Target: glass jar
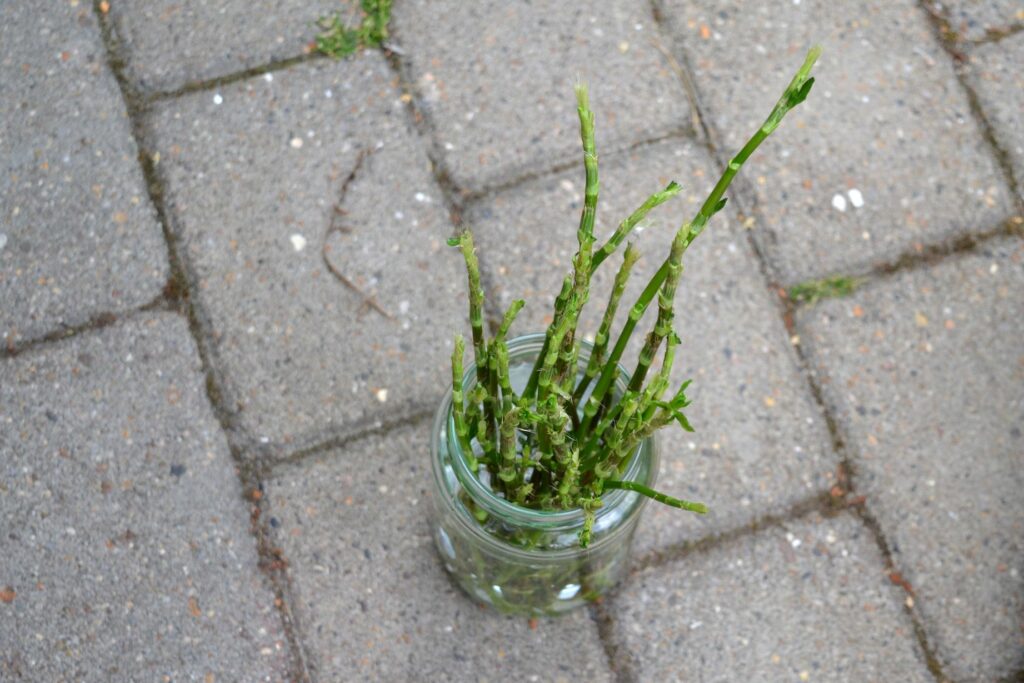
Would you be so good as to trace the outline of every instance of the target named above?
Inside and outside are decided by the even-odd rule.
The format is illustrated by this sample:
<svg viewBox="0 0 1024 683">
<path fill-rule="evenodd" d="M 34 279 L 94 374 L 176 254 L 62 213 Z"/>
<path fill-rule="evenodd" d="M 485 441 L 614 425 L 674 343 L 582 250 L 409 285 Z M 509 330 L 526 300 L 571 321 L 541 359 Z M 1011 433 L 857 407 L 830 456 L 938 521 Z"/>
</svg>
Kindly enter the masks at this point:
<svg viewBox="0 0 1024 683">
<path fill-rule="evenodd" d="M 436 415 L 432 428 L 431 451 L 434 485 L 432 493 L 434 516 L 431 531 L 446 569 L 470 596 L 505 613 L 534 616 L 561 614 L 593 600 L 614 586 L 628 570 L 631 541 L 647 498 L 636 493 L 619 489 L 604 492 L 602 508 L 597 509 L 589 546 L 580 549 L 577 535 L 584 525 L 584 513 L 581 509 L 546 511 L 524 508 L 497 495 L 469 468 L 457 439 L 453 438 L 452 395 L 450 388 Z M 544 342 L 543 333 L 514 338 L 508 342 L 511 381 L 515 391 L 521 392 Z M 621 478 L 654 487 L 658 469 L 658 456 L 652 437 L 641 444 Z M 475 382 L 475 364 L 469 364 L 462 383 L 467 396 Z M 585 368 L 592 346 L 582 342 L 579 357 L 579 373 Z M 629 377 L 620 365 L 616 391 L 621 394 Z"/>
</svg>

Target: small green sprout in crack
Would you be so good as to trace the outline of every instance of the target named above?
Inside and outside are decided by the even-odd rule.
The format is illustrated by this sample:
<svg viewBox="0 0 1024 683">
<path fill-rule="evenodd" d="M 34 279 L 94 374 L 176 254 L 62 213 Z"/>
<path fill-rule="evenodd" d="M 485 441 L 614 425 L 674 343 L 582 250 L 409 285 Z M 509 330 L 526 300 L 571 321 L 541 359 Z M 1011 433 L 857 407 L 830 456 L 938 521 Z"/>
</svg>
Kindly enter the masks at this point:
<svg viewBox="0 0 1024 683">
<path fill-rule="evenodd" d="M 323 54 L 338 59 L 352 55 L 360 49 L 380 47 L 388 37 L 388 24 L 390 20 L 392 0 L 362 0 L 361 4 L 362 20 L 357 27 L 350 29 L 351 13 L 347 21 L 338 13 L 322 17 L 315 23 L 321 32 L 315 39 L 316 49 Z"/>
<path fill-rule="evenodd" d="M 810 305 L 822 299 L 843 297 L 851 295 L 861 283 L 861 279 L 844 276 L 836 276 L 817 280 L 808 281 L 793 286 L 788 291 L 789 298 L 795 302 Z"/>
</svg>

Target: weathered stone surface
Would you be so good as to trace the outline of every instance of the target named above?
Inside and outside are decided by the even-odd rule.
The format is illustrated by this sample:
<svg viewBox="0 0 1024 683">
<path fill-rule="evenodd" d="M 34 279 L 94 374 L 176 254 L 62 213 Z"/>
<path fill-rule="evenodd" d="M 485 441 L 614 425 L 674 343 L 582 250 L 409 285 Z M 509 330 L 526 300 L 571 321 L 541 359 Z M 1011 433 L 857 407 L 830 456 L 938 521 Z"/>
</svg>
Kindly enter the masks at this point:
<svg viewBox="0 0 1024 683">
<path fill-rule="evenodd" d="M 961 37 L 971 40 L 979 40 L 988 37 L 991 32 L 1000 33 L 1008 28 L 1024 24 L 1024 3 L 1019 0 L 946 0 L 941 4 L 948 14 L 951 29 Z"/>
<path fill-rule="evenodd" d="M 676 385 L 689 378 L 694 380 L 688 393 L 694 404 L 686 411 L 697 432 L 691 435 L 674 426 L 659 433 L 663 463 L 658 488 L 679 496 L 708 503 L 711 511 L 705 518 L 652 503 L 638 532 L 638 552 L 642 553 L 738 526 L 766 513 L 778 513 L 829 488 L 836 461 L 824 424 L 799 373 L 773 294 L 769 292 L 731 210 L 719 213 L 684 260 L 685 268 L 676 298 L 676 328 L 682 339 L 673 376 Z M 479 255 L 489 282 L 490 300 L 504 309 L 515 297 L 529 302 L 514 325 L 514 334 L 542 331 L 550 318 L 552 304 L 577 247 L 576 232 L 583 191 L 582 168 L 542 178 L 471 205 L 466 220 L 476 231 Z M 685 187 L 683 193 L 651 214 L 636 242 L 644 256 L 635 267 L 620 310 L 618 329 L 628 310 L 667 254 L 677 225 L 691 217 L 717 178 L 712 163 L 697 144 L 678 140 L 619 154 L 601 154 L 601 184 L 596 233 L 601 241 L 650 194 L 674 179 Z M 580 331 L 595 334 L 622 254 L 610 257 L 596 274 Z M 634 334 L 625 365 L 630 369 L 656 314 L 656 303 Z M 502 315 L 494 304 L 493 316 Z"/>
<path fill-rule="evenodd" d="M 449 380 L 447 364 L 454 332 L 464 324 L 464 277 L 458 255 L 444 245 L 451 228 L 426 157 L 418 147 L 382 56 L 371 53 L 343 62 L 320 61 L 161 104 L 152 121 L 174 229 L 180 234 L 189 266 L 198 279 L 197 298 L 215 336 L 212 351 L 230 398 L 238 406 L 240 422 L 252 438 L 291 449 L 328 434 L 350 431 L 380 418 L 397 419 L 436 404 Z"/>
<path fill-rule="evenodd" d="M 429 115 L 453 180 L 464 189 L 475 190 L 577 157 L 580 144 L 573 81 L 578 74 L 590 83 L 599 144 L 607 150 L 691 127 L 687 98 L 678 80 L 652 41 L 658 38 L 648 3 L 635 0 L 608 0 L 600 4 L 504 2 L 500 0 L 468 3 L 457 0 L 412 0 L 395 7 L 395 34 L 405 53 L 421 105 Z M 423 30 L 428 26 L 444 33 L 442 41 L 434 30 Z"/>
<path fill-rule="evenodd" d="M 3 172 L 0 196 L 0 343 L 14 345 L 71 326 L 81 325 L 102 314 L 127 311 L 157 298 L 168 277 L 166 250 L 137 162 L 137 154 L 121 93 L 105 62 L 105 52 L 88 2 L 75 9 L 67 3 L 4 2 L 0 7 L 0 124 L 0 166 Z"/>
<path fill-rule="evenodd" d="M 1024 248 L 1018 239 L 986 243 L 977 253 L 952 259 L 934 267 L 907 272 L 863 288 L 848 299 L 831 301 L 804 311 L 799 322 L 856 462 L 858 491 L 867 495 L 867 504 L 879 520 L 893 550 L 895 564 L 914 589 L 925 627 L 953 680 L 994 680 L 1020 670 L 1024 662 L 1024 546 L 1023 454 L 1021 433 L 1024 428 L 1024 318 Z"/>
<path fill-rule="evenodd" d="M 267 486 L 270 520 L 286 557 L 295 592 L 300 629 L 311 656 L 311 664 L 322 680 L 612 680 L 595 626 L 582 610 L 560 619 L 538 621 L 532 629 L 527 619 L 504 617 L 475 605 L 448 579 L 433 546 L 427 516 L 430 503 L 429 422 L 423 421 L 412 427 L 401 428 L 384 437 L 371 437 L 307 461 L 282 466 Z"/>
<path fill-rule="evenodd" d="M 932 681 L 914 636 L 913 625 L 901 607 L 902 594 L 887 579 L 883 563 L 869 531 L 853 516 L 845 514 L 829 519 L 814 517 L 772 528 L 684 557 L 668 565 L 640 572 L 611 603 L 607 610 L 616 616 L 616 637 L 628 646 L 640 680 L 763 681 Z"/>
<path fill-rule="evenodd" d="M 321 17 L 337 11 L 344 17 L 353 15 L 355 0 L 275 0 L 148 0 L 144 2 L 110 2 L 110 13 L 126 57 L 127 72 L 135 87 L 143 91 L 171 91 L 191 82 L 208 80 L 283 59 L 299 56 L 320 31 L 315 23 Z"/>
<path fill-rule="evenodd" d="M 1019 195 L 1024 199 L 1024 76 L 1020 67 L 1024 62 L 1024 32 L 997 43 L 984 46 L 971 53 L 969 67 L 970 79 L 986 115 L 991 123 L 996 140 L 1009 159 L 1013 169 Z"/>
<path fill-rule="evenodd" d="M 858 273 L 927 244 L 954 238 L 964 232 L 990 230 L 1011 213 L 1010 194 L 978 128 L 946 54 L 935 39 L 930 24 L 915 1 L 837 3 L 817 0 L 752 7 L 735 2 L 686 2 L 668 1 L 665 13 L 678 44 L 696 72 L 697 89 L 725 153 L 736 151 L 761 124 L 810 45 L 821 41 L 825 50 L 815 70 L 817 81 L 808 101 L 796 108 L 752 160 L 758 168 L 753 186 L 760 218 L 755 234 L 784 285 L 838 273 Z"/>
<path fill-rule="evenodd" d="M 283 680 L 288 662 L 273 595 L 257 567 L 256 549 L 226 442 L 206 400 L 198 356 L 184 319 L 168 314 L 148 315 L 0 363 L 0 595 L 0 680 L 91 681 L 134 680 Z"/>
</svg>

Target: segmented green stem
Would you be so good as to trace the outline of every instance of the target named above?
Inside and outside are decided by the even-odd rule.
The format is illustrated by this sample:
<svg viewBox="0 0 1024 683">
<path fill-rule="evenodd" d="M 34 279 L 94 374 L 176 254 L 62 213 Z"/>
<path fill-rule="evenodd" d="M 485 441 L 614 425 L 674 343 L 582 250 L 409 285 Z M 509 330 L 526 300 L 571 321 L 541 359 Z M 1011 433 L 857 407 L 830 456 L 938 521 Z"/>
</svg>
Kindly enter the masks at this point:
<svg viewBox="0 0 1024 683">
<path fill-rule="evenodd" d="M 706 514 L 707 508 L 704 503 L 685 501 L 656 491 L 640 483 L 629 481 L 608 480 L 604 482 L 604 489 L 622 489 L 639 493 L 656 501 L 673 507 L 690 511 L 700 514 Z"/>
<path fill-rule="evenodd" d="M 594 254 L 591 266 L 591 272 L 595 271 L 605 259 L 612 255 L 621 243 L 646 216 L 653 209 L 672 198 L 680 192 L 682 187 L 672 180 L 665 189 L 653 194 L 637 209 L 631 215 L 621 222 L 617 229 L 604 245 Z"/>
<path fill-rule="evenodd" d="M 479 467 L 472 449 L 469 426 L 466 420 L 466 413 L 463 390 L 463 359 L 465 351 L 465 343 L 462 335 L 456 335 L 455 340 L 455 346 L 452 356 L 452 412 L 456 438 L 470 468 L 475 473 Z"/>
</svg>

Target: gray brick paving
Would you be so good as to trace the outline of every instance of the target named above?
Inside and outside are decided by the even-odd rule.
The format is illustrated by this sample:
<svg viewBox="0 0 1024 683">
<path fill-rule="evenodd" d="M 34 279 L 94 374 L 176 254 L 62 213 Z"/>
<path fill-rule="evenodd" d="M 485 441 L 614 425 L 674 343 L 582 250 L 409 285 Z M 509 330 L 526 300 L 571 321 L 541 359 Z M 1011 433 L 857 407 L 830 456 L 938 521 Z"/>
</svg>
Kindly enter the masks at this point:
<svg viewBox="0 0 1024 683">
<path fill-rule="evenodd" d="M 256 565 L 256 550 L 225 439 L 207 404 L 198 356 L 184 319 L 170 314 L 151 314 L 0 363 L 0 516 L 4 521 L 0 549 L 0 680 L 68 681 L 157 680 L 283 680 L 288 662 L 273 597 Z"/>
<path fill-rule="evenodd" d="M 860 272 L 926 244 L 993 228 L 1012 211 L 1009 192 L 974 120 L 949 59 L 935 39 L 929 22 L 915 1 L 834 3 L 817 0 L 752 7 L 708 0 L 697 2 L 666 1 L 664 14 L 681 49 L 696 72 L 697 87 L 712 126 L 717 130 L 726 152 L 737 150 L 760 124 L 811 43 L 821 42 L 825 50 L 816 70 L 817 82 L 809 100 L 791 115 L 755 160 L 760 162 L 753 187 L 760 212 L 755 234 L 784 284 L 840 273 Z"/>
<path fill-rule="evenodd" d="M 987 243 L 979 252 L 873 284 L 849 299 L 832 301 L 806 311 L 800 320 L 828 396 L 854 452 L 858 491 L 867 495 L 867 506 L 877 516 L 892 548 L 895 563 L 913 587 L 926 628 L 949 675 L 956 680 L 990 680 L 1019 671 L 1024 663 L 1024 644 L 1021 640 L 1024 599 L 1024 518 L 1021 431 L 1024 426 L 1024 347 L 1021 343 L 1024 282 L 1024 248 L 1018 239 Z"/>
<path fill-rule="evenodd" d="M 599 142 L 607 149 L 689 128 L 690 117 L 685 92 L 652 41 L 657 36 L 649 5 L 639 0 L 611 0 L 592 6 L 577 3 L 475 2 L 414 0 L 395 6 L 395 37 L 406 53 L 413 84 L 420 96 L 420 103 L 433 123 L 447 168 L 458 185 L 471 191 L 573 158 L 578 145 L 578 122 L 572 85 L 578 73 L 590 82 L 593 107 L 600 121 Z"/>
<path fill-rule="evenodd" d="M 268 512 L 289 565 L 299 622 L 316 674 L 323 680 L 479 680 L 608 681 L 612 679 L 594 624 L 583 610 L 557 620 L 544 620 L 531 627 L 526 619 L 505 617 L 477 606 L 449 581 L 433 547 L 426 514 L 430 503 L 429 423 L 424 421 L 380 437 L 371 437 L 298 464 L 282 466 L 267 486 Z"/>
<path fill-rule="evenodd" d="M 993 128 L 994 135 L 1001 148 L 1006 154 L 1013 169 L 1019 195 L 1024 199 L 1024 78 L 1021 74 L 1020 64 L 1024 64 L 1024 32 L 997 43 L 983 46 L 971 53 L 968 70 L 970 81 L 977 94 L 982 107 Z"/>
<path fill-rule="evenodd" d="M 640 553 L 738 526 L 766 513 L 777 513 L 830 488 L 837 459 L 830 447 L 828 433 L 800 375 L 773 294 L 768 291 L 733 212 L 723 211 L 691 249 L 677 296 L 677 328 L 682 339 L 674 381 L 694 380 L 688 414 L 697 431 L 692 435 L 674 427 L 659 434 L 663 465 L 658 487 L 682 497 L 707 502 L 712 510 L 705 518 L 657 505 L 649 505 L 637 536 Z M 576 249 L 576 230 L 583 189 L 582 168 L 546 177 L 481 201 L 467 211 L 467 222 L 475 228 L 481 262 L 493 286 L 490 300 L 504 308 L 514 297 L 528 300 L 513 329 L 516 334 L 540 331 Z M 665 257 L 677 225 L 690 217 L 718 177 L 707 155 L 693 142 L 678 140 L 619 154 L 602 154 L 597 234 L 604 237 L 651 193 L 675 179 L 685 187 L 682 194 L 652 214 L 636 242 L 645 257 L 637 264 L 620 313 L 620 320 Z M 595 333 L 621 256 L 614 256 L 599 271 L 581 330 Z M 627 367 L 631 367 L 657 307 L 649 312 L 650 321 L 635 334 Z"/>
<path fill-rule="evenodd" d="M 101 314 L 130 310 L 157 297 L 168 278 L 166 249 L 136 161 L 137 153 L 119 89 L 105 63 L 106 56 L 95 20 L 85 2 L 76 9 L 65 1 L 44 7 L 43 3 L 5 2 L 0 7 L 0 47 L 0 164 L 3 170 L 0 192 L 0 344 L 19 344 L 69 326 L 81 325 Z"/>
<path fill-rule="evenodd" d="M 900 604 L 904 597 L 887 579 L 881 558 L 869 531 L 853 516 L 844 514 L 831 519 L 807 518 L 744 537 L 700 553 L 689 554 L 671 564 L 641 572 L 607 608 L 617 616 L 616 636 L 633 654 L 638 680 L 759 681 L 934 681 L 926 668 L 910 621 Z"/>
<path fill-rule="evenodd" d="M 301 55 L 319 32 L 315 24 L 319 17 L 336 12 L 348 17 L 355 3 L 351 0 L 223 0 L 214 3 L 204 0 L 148 0 L 144 2 L 110 2 L 110 11 L 125 60 L 126 71 L 135 88 L 145 92 L 174 90 L 192 82 L 222 77 L 271 62 Z"/>
<path fill-rule="evenodd" d="M 1020 0 L 947 0 L 941 4 L 948 15 L 950 26 L 960 37 L 972 40 L 981 40 L 989 36 L 991 32 L 999 32 L 1013 26 L 1024 24 L 1024 3 Z"/>
<path fill-rule="evenodd" d="M 452 229 L 427 160 L 409 127 L 384 58 L 372 52 L 352 61 L 319 61 L 162 104 L 152 119 L 170 211 L 190 266 L 198 278 L 198 299 L 214 335 L 214 355 L 241 424 L 253 438 L 287 450 L 341 432 L 433 407 L 445 389 L 451 336 L 463 318 L 464 278 L 458 257 L 444 243 Z M 331 269 L 361 290 L 361 295 L 332 274 Z M 385 313 L 365 304 L 371 297 Z"/>
</svg>

